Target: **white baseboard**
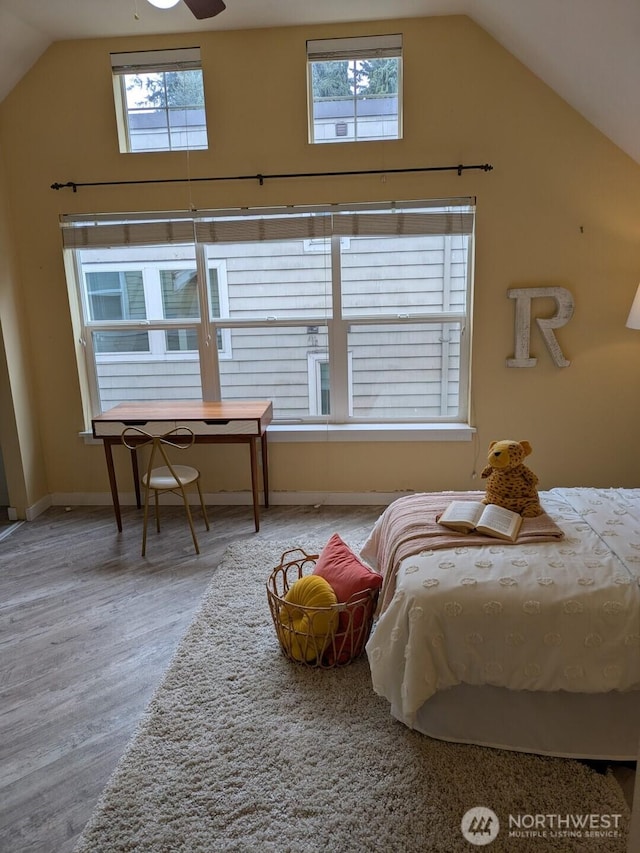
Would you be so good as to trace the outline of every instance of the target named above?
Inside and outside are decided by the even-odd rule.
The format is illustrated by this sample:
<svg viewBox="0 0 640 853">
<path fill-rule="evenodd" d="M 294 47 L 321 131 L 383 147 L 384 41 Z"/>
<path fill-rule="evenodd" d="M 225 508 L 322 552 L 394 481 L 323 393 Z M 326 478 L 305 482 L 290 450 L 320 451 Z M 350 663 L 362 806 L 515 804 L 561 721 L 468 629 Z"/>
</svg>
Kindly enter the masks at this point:
<svg viewBox="0 0 640 853">
<path fill-rule="evenodd" d="M 25 515 L 25 519 L 28 521 L 32 521 L 51 506 L 53 505 L 53 495 L 48 495 L 26 508 Z M 15 520 L 17 519 L 17 512 Z"/>
<path fill-rule="evenodd" d="M 412 492 L 366 492 L 362 493 L 271 491 L 270 496 L 270 505 L 313 505 L 386 506 L 394 500 Z M 53 493 L 46 508 L 50 505 L 57 506 L 99 506 L 112 505 L 111 493 Z M 222 492 L 205 494 L 205 504 L 213 506 L 221 506 L 252 505 L 252 493 L 247 491 L 240 492 Z M 135 492 L 120 493 L 120 505 L 125 506 L 135 505 Z M 175 495 L 164 495 L 161 501 L 178 505 L 182 502 L 180 497 Z M 190 503 L 198 504 L 197 493 L 190 493 Z M 262 492 L 260 498 L 262 503 Z"/>
<path fill-rule="evenodd" d="M 413 493 L 409 491 L 345 493 L 341 492 L 311 492 L 278 491 L 270 493 L 270 506 L 386 506 L 398 498 Z M 25 516 L 26 521 L 32 521 L 51 506 L 109 506 L 112 502 L 111 495 L 108 491 L 101 493 L 54 493 L 43 498 L 26 509 Z M 241 492 L 230 492 L 208 493 L 204 495 L 206 505 L 215 506 L 252 506 L 252 492 Z M 119 494 L 121 506 L 134 506 L 136 502 L 134 491 Z M 161 499 L 162 503 L 181 505 L 180 496 L 166 494 Z M 198 505 L 197 493 L 190 493 L 190 503 Z M 9 518 L 17 521 L 17 513 L 14 509 Z M 261 506 L 263 499 L 260 493 Z"/>
</svg>

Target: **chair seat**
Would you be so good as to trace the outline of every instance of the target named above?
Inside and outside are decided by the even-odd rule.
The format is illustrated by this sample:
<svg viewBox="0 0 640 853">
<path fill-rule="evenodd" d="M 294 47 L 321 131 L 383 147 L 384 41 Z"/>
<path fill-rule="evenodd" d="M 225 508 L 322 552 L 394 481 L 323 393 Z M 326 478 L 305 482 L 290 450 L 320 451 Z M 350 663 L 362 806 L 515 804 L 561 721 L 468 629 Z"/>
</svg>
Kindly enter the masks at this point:
<svg viewBox="0 0 640 853">
<path fill-rule="evenodd" d="M 152 489 L 163 490 L 171 490 L 179 487 L 180 483 L 185 486 L 196 481 L 199 476 L 198 470 L 190 466 L 178 465 L 173 466 L 176 476 L 175 478 L 169 468 L 165 466 L 152 469 L 149 478 L 148 487 Z M 147 473 L 142 478 L 143 485 L 147 486 Z"/>
</svg>

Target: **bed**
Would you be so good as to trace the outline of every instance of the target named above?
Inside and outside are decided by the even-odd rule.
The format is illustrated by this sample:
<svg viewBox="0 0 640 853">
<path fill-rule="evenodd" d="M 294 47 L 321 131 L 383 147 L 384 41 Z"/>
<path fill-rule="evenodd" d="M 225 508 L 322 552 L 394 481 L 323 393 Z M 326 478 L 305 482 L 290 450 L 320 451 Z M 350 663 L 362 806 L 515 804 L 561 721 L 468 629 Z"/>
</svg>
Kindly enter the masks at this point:
<svg viewBox="0 0 640 853">
<path fill-rule="evenodd" d="M 640 737 L 640 489 L 556 488 L 539 494 L 545 514 L 538 520 L 525 520 L 518 543 L 512 544 L 473 534 L 453 534 L 437 524 L 436 518 L 452 499 L 479 499 L 483 492 L 413 494 L 394 501 L 378 519 L 360 555 L 384 576 L 376 624 L 366 647 L 375 692 L 389 700 L 392 715 L 408 726 L 435 738 L 536 753 L 607 760 L 636 759 Z"/>
</svg>

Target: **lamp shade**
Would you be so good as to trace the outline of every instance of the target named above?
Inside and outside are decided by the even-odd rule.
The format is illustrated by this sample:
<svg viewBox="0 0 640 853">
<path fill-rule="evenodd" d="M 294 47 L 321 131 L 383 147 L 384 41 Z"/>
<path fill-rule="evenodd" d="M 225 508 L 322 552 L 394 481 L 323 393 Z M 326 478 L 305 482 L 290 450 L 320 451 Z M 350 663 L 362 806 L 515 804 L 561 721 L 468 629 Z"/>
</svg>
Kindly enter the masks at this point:
<svg viewBox="0 0 640 853">
<path fill-rule="evenodd" d="M 179 0 L 148 0 L 149 3 L 154 6 L 161 9 L 168 9 L 173 7 L 178 4 Z"/>
<path fill-rule="evenodd" d="M 640 329 L 640 285 L 639 285 L 627 319 L 626 326 L 632 329 Z"/>
</svg>

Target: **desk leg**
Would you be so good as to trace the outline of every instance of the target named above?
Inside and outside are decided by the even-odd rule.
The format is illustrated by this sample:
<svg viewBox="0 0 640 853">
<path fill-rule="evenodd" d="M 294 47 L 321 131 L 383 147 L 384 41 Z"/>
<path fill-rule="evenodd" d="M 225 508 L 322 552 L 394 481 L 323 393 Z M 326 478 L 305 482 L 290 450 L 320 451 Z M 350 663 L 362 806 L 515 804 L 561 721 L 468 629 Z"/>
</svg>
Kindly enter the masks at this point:
<svg viewBox="0 0 640 853">
<path fill-rule="evenodd" d="M 107 468 L 112 497 L 112 501 L 118 529 L 120 533 L 122 530 L 122 523 L 116 478 L 113 460 L 111 442 L 107 439 L 103 440 Z"/>
<path fill-rule="evenodd" d="M 266 430 L 261 437 L 261 451 L 263 475 L 264 501 L 265 507 L 269 507 L 269 493 L 268 470 L 268 458 L 267 435 Z"/>
<path fill-rule="evenodd" d="M 131 458 L 132 471 L 136 500 L 137 508 L 140 509 L 142 504 L 141 503 L 140 481 L 138 463 L 137 450 L 134 448 L 130 450 Z"/>
<path fill-rule="evenodd" d="M 251 464 L 251 472 L 253 503 L 255 528 L 258 533 L 260 524 L 259 517 L 259 496 L 258 481 L 257 460 L 256 439 L 252 438 L 249 440 Z"/>
</svg>

